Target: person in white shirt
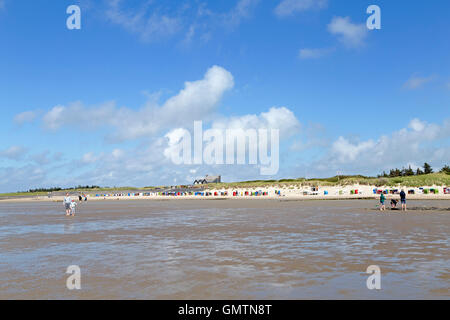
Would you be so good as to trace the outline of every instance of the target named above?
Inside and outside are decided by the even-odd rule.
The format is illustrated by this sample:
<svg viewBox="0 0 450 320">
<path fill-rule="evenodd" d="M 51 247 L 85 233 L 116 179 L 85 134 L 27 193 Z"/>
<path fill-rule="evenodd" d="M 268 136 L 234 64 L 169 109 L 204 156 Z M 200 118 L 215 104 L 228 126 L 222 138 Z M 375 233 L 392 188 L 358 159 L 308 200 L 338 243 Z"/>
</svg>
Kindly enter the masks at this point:
<svg viewBox="0 0 450 320">
<path fill-rule="evenodd" d="M 63 201 L 65 206 L 66 214 L 66 216 L 69 216 L 71 213 L 71 206 L 70 208 L 71 202 L 71 196 L 70 198 L 69 193 L 66 193 L 66 196 L 64 197 L 64 201 Z"/>
</svg>

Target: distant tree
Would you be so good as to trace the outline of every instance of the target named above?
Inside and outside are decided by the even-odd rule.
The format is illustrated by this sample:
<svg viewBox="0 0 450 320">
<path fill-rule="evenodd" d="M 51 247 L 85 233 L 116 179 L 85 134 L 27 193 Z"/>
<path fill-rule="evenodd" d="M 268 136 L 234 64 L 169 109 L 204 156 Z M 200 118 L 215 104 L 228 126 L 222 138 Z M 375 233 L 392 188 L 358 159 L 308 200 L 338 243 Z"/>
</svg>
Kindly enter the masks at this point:
<svg viewBox="0 0 450 320">
<path fill-rule="evenodd" d="M 445 165 L 440 171 L 440 172 L 448 174 L 450 174 L 450 167 L 447 165 Z"/>
<path fill-rule="evenodd" d="M 425 173 L 419 168 L 417 168 L 416 173 L 416 175 L 422 175 Z"/>
<path fill-rule="evenodd" d="M 404 175 L 407 176 L 413 176 L 414 174 L 414 172 L 412 168 L 411 167 L 410 165 L 409 168 L 404 170 Z"/>
<path fill-rule="evenodd" d="M 424 167 L 424 173 L 427 174 L 433 173 L 433 169 L 432 168 L 428 163 L 424 163 L 423 169 Z"/>
</svg>

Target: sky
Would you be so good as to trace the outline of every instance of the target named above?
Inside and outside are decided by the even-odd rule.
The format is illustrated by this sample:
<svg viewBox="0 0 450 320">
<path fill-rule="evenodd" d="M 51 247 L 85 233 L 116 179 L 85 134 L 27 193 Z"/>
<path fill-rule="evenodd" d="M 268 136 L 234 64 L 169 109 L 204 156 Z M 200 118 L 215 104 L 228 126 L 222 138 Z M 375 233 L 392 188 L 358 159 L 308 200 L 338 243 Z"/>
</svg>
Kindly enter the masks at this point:
<svg viewBox="0 0 450 320">
<path fill-rule="evenodd" d="M 149 186 L 187 184 L 204 175 L 220 174 L 223 181 L 333 176 L 339 174 L 376 175 L 395 167 L 418 167 L 428 161 L 436 170 L 450 162 L 450 39 L 448 30 L 450 6 L 449 1 L 323 0 L 218 0 L 213 1 L 63 0 L 0 0 L 0 193 L 42 187 L 86 185 L 115 186 Z M 204 128 L 280 129 L 279 171 L 272 176 L 262 176 L 258 165 L 174 164 L 170 157 L 172 143 L 181 129 L 191 132 L 195 121 L 202 121 Z M 369 30 L 366 25 L 368 5 L 378 5 L 381 11 L 381 29 Z M 66 22 L 70 15 L 65 10 L 71 5 L 79 5 L 81 12 L 81 29 L 68 30 Z"/>
</svg>

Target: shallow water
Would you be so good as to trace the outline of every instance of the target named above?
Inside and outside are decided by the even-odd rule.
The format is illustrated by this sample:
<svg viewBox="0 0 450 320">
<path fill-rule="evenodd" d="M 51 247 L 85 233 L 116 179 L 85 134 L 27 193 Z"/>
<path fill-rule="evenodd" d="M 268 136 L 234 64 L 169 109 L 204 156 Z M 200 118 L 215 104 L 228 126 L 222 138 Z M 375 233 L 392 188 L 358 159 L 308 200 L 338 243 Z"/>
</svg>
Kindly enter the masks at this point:
<svg viewBox="0 0 450 320">
<path fill-rule="evenodd" d="M 409 206 L 416 208 L 435 208 L 431 210 L 412 210 L 406 214 L 394 211 L 381 214 L 375 210 L 376 201 L 288 201 L 266 200 L 204 200 L 144 201 L 102 201 L 83 203 L 78 206 L 77 216 L 73 218 L 65 217 L 62 204 L 49 202 L 11 203 L 0 203 L 0 298 L 5 299 L 294 299 L 387 299 L 450 298 L 450 211 L 450 201 L 409 201 Z M 370 265 L 378 265 L 381 269 L 381 290 L 367 290 L 365 269 Z M 81 290 L 67 290 L 66 285 L 66 268 L 72 264 L 81 267 Z"/>
</svg>

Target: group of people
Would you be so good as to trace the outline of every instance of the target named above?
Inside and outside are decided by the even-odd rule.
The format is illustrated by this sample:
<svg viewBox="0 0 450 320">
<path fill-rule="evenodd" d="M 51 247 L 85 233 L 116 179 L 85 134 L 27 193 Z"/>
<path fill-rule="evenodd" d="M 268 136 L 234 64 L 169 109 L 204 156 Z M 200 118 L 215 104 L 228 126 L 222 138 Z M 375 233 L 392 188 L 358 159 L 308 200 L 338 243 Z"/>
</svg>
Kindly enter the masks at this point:
<svg viewBox="0 0 450 320">
<path fill-rule="evenodd" d="M 407 211 L 406 204 L 406 194 L 404 190 L 401 190 L 400 194 L 401 210 L 403 211 Z M 385 204 L 386 198 L 384 194 L 382 192 L 380 195 L 380 211 L 382 211 L 386 210 Z M 391 203 L 391 209 L 396 209 L 398 201 L 394 199 L 391 199 L 390 205 Z"/>
<path fill-rule="evenodd" d="M 71 198 L 68 192 L 66 194 L 63 201 L 65 208 L 66 212 L 66 216 L 75 216 L 75 211 L 77 204 L 75 200 L 71 199 Z M 78 198 L 80 202 L 84 200 L 85 201 L 87 201 L 87 197 L 84 193 L 83 195 L 79 195 Z"/>
<path fill-rule="evenodd" d="M 66 216 L 75 216 L 75 209 L 77 204 L 76 204 L 75 200 L 72 200 L 68 192 L 66 195 L 64 198 L 64 204 L 66 212 Z"/>
</svg>

